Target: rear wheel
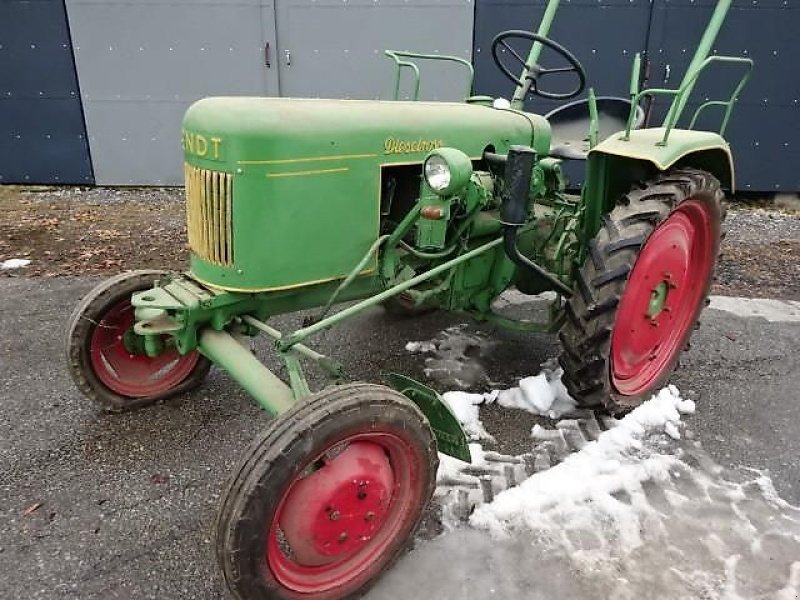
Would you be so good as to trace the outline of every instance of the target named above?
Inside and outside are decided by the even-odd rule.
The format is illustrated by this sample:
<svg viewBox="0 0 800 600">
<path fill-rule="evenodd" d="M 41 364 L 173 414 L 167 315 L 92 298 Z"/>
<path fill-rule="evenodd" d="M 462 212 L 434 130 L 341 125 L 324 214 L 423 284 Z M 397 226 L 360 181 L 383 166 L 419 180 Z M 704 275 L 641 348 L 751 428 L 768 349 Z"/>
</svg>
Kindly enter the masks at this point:
<svg viewBox="0 0 800 600">
<path fill-rule="evenodd" d="M 108 410 L 117 411 L 137 408 L 197 387 L 208 373 L 211 363 L 197 352 L 182 355 L 175 349 L 169 347 L 156 357 L 150 357 L 131 350 L 134 313 L 130 300 L 132 293 L 152 288 L 156 281 L 165 277 L 168 273 L 159 271 L 134 271 L 115 276 L 101 283 L 84 297 L 70 317 L 66 339 L 67 366 L 76 385 L 82 393 Z"/>
<path fill-rule="evenodd" d="M 589 244 L 589 255 L 577 278 L 575 294 L 567 304 L 567 320 L 560 333 L 563 349 L 560 359 L 567 389 L 582 406 L 619 412 L 638 405 L 666 383 L 689 339 L 707 299 L 719 250 L 724 213 L 719 182 L 711 174 L 693 169 L 679 169 L 661 175 L 641 188 L 634 189 L 605 217 L 600 232 Z"/>
<path fill-rule="evenodd" d="M 377 385 L 355 384 L 326 389 L 276 418 L 250 447 L 228 488 L 217 521 L 217 556 L 230 590 L 241 600 L 272 599 L 336 599 L 358 596 L 398 557 L 417 528 L 434 488 L 438 460 L 435 442 L 426 419 L 413 403 L 397 392 Z"/>
</svg>

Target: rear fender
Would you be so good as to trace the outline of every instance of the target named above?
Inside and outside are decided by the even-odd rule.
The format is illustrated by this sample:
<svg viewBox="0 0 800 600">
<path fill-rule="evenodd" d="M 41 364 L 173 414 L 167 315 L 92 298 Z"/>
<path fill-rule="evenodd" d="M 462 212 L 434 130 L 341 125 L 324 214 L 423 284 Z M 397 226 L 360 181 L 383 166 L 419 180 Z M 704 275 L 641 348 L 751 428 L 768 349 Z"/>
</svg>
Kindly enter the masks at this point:
<svg viewBox="0 0 800 600">
<path fill-rule="evenodd" d="M 707 171 L 719 179 L 722 187 L 733 192 L 735 188 L 733 160 L 729 145 L 720 135 L 711 132 L 683 130 L 672 130 L 667 145 L 658 145 L 665 135 L 663 127 L 631 131 L 630 140 L 624 140 L 622 133 L 611 136 L 590 151 L 587 161 L 587 175 L 583 195 L 586 206 L 585 233 L 588 239 L 592 239 L 600 227 L 600 220 L 636 182 L 648 180 L 657 174 L 678 167 L 692 167 Z"/>
</svg>

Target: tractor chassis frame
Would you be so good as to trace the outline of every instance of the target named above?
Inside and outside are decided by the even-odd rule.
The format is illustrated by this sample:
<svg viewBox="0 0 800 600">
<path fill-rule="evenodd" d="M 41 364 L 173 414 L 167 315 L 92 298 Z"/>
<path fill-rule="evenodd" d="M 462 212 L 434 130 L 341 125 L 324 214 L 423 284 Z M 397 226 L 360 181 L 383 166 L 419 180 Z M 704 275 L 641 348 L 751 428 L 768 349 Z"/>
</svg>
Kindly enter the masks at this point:
<svg viewBox="0 0 800 600">
<path fill-rule="evenodd" d="M 378 304 L 442 275 L 449 278 L 459 265 L 502 246 L 504 238 L 498 237 L 485 242 L 422 273 L 383 289 L 378 277 L 347 278 L 344 284 L 324 284 L 317 289 L 248 293 L 230 292 L 207 287 L 185 274 L 158 283 L 153 288 L 134 294 L 131 301 L 136 311 L 135 342 L 129 350 L 155 357 L 169 344 L 184 354 L 197 350 L 225 371 L 247 391 L 265 411 L 276 417 L 312 394 L 300 359 L 311 361 L 332 381 L 341 382 L 345 373 L 344 367 L 335 360 L 302 343 L 308 338 Z M 462 459 L 469 459 L 467 439 L 460 425 L 435 391 L 404 376 L 388 373 L 389 383 L 417 404 L 429 420 L 442 451 Z M 490 312 L 460 311 L 476 319 L 519 331 L 555 332 L 563 321 L 563 299 L 558 296 L 550 302 L 548 322 L 518 321 Z M 325 306 L 321 317 L 286 335 L 265 322 L 271 315 L 286 312 L 284 304 L 296 311 L 300 298 L 304 308 Z M 263 333 L 273 340 L 274 349 L 286 367 L 288 384 L 259 360 L 250 349 L 249 340 Z M 364 298 L 330 316 L 323 316 L 332 300 L 346 301 Z M 168 342 L 160 341 L 169 336 Z"/>
</svg>

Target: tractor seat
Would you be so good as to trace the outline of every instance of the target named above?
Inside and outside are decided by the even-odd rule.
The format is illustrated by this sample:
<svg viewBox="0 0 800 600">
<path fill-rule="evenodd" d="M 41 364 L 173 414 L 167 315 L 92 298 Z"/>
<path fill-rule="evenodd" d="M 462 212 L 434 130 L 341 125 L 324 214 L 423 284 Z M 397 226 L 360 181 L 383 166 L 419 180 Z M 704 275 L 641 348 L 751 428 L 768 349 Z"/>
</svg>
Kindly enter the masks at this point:
<svg viewBox="0 0 800 600">
<path fill-rule="evenodd" d="M 570 160 L 585 160 L 589 150 L 589 131 L 590 119 L 588 99 L 581 99 L 559 107 L 544 115 L 550 124 L 552 133 L 550 156 Z M 596 97 L 598 116 L 598 140 L 602 141 L 611 135 L 625 129 L 632 104 L 628 99 L 616 97 Z M 637 105 L 633 128 L 638 130 L 644 122 L 644 111 Z"/>
</svg>

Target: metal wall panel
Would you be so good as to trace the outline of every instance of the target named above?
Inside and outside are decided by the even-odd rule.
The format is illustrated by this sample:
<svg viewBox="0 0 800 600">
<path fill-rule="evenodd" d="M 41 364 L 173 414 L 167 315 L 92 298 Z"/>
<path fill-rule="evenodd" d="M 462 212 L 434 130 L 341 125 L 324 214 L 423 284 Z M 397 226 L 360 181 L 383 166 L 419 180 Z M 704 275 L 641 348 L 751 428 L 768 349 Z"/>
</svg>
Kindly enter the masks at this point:
<svg viewBox="0 0 800 600">
<path fill-rule="evenodd" d="M 91 184 L 93 180 L 67 22 L 62 0 L 27 1 L 7 0 L 0 3 L 0 183 Z"/>
<path fill-rule="evenodd" d="M 594 86 L 597 95 L 627 96 L 633 55 L 645 49 L 651 10 L 650 0 L 572 0 L 562 3 L 556 15 L 549 37 L 563 45 L 579 58 L 587 73 L 588 85 Z M 514 86 L 498 69 L 491 56 L 491 41 L 502 30 L 517 29 L 536 31 L 547 4 L 547 0 L 478 0 L 476 5 L 474 54 L 473 59 L 476 71 L 476 93 L 512 98 Z M 532 98 L 526 105 L 526 109 L 543 114 L 558 106 L 558 102 Z M 545 49 L 540 59 L 545 68 L 555 55 Z"/>
<path fill-rule="evenodd" d="M 800 78 L 798 74 L 797 33 L 800 29 L 800 4 L 783 0 L 735 0 L 724 24 L 715 48 L 718 53 L 752 58 L 755 62 L 753 76 L 736 106 L 726 136 L 732 146 L 736 164 L 738 189 L 744 191 L 800 191 L 800 141 L 796 138 L 800 127 Z M 656 0 L 650 40 L 651 76 L 649 85 L 677 87 L 716 3 L 711 0 Z M 727 99 L 739 79 L 740 68 L 713 66 L 700 79 L 684 114 L 682 124 L 686 126 L 698 105 L 708 99 Z M 712 109 L 699 123 L 707 128 L 718 129 L 721 119 L 721 111 Z M 654 116 L 662 118 L 666 102 L 661 101 Z"/>
<path fill-rule="evenodd" d="M 392 99 L 394 92 L 394 64 L 383 52 L 388 49 L 455 55 L 469 60 L 471 55 L 474 7 L 470 0 L 278 0 L 276 7 L 281 96 L 377 99 Z M 443 64 L 420 60 L 421 80 L 420 99 L 445 100 L 463 100 L 467 82 L 466 69 L 453 63 Z M 411 90 L 408 79 L 404 79 L 402 98 Z"/>
<path fill-rule="evenodd" d="M 275 90 L 275 76 L 265 67 L 263 39 L 274 23 L 272 4 L 251 0 L 229 2 L 209 0 L 66 0 L 74 43 L 76 60 L 96 178 L 99 184 L 146 184 L 169 185 L 182 183 L 182 155 L 180 145 L 180 129 L 183 113 L 194 100 L 211 95 L 262 95 Z"/>
</svg>

